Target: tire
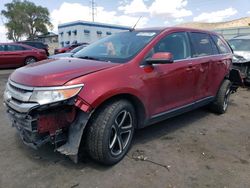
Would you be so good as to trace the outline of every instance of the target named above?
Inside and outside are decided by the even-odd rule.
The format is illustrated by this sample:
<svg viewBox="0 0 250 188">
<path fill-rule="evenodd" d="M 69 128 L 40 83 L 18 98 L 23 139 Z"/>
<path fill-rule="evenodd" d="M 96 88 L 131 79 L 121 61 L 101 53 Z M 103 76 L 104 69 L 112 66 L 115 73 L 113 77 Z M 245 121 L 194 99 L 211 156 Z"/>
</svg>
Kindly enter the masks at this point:
<svg viewBox="0 0 250 188">
<path fill-rule="evenodd" d="M 87 130 L 86 141 L 87 151 L 91 158 L 102 164 L 107 165 L 113 165 L 119 162 L 126 154 L 129 150 L 136 125 L 136 119 L 135 112 L 134 108 L 131 103 L 126 100 L 119 100 L 107 104 L 101 107 L 91 120 L 89 126 Z"/>
<path fill-rule="evenodd" d="M 33 63 L 37 61 L 36 58 L 32 57 L 27 57 L 24 62 L 25 66 L 26 65 Z"/>
<path fill-rule="evenodd" d="M 214 102 L 210 105 L 210 109 L 214 112 L 219 114 L 223 114 L 227 111 L 229 99 L 230 97 L 231 91 L 230 86 L 231 88 L 231 82 L 228 80 L 224 80 L 224 81 L 221 86 L 218 92 Z"/>
</svg>

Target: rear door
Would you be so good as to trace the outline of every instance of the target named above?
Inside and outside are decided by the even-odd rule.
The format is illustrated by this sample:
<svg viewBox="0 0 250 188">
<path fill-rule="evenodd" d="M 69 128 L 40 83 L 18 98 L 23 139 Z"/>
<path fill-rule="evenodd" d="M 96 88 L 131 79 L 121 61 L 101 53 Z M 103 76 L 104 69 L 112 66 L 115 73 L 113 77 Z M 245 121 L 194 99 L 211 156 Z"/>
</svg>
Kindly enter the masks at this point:
<svg viewBox="0 0 250 188">
<path fill-rule="evenodd" d="M 218 54 L 218 52 L 217 48 L 211 39 L 210 35 L 205 33 L 195 32 L 190 32 L 189 35 L 191 40 L 192 46 L 192 53 L 193 65 L 195 68 L 195 91 L 194 96 L 196 101 L 211 96 L 210 89 L 211 82 L 209 81 L 211 76 L 210 75 L 210 67 L 213 59 L 212 55 Z"/>
<path fill-rule="evenodd" d="M 23 65 L 25 60 L 26 54 L 27 49 L 22 46 L 21 46 L 14 44 L 9 44 L 7 45 L 6 46 L 6 50 L 5 55 L 6 63 L 10 66 L 14 66 L 12 67 L 19 66 Z"/>
<path fill-rule="evenodd" d="M 215 96 L 221 84 L 225 77 L 229 72 L 230 68 L 232 61 L 232 52 L 230 48 L 223 39 L 216 35 L 211 35 L 212 38 L 215 45 L 216 45 L 219 52 L 219 54 L 215 56 L 212 57 L 212 62 L 210 68 L 210 73 L 209 82 L 211 83 L 210 86 L 210 93 Z"/>
</svg>

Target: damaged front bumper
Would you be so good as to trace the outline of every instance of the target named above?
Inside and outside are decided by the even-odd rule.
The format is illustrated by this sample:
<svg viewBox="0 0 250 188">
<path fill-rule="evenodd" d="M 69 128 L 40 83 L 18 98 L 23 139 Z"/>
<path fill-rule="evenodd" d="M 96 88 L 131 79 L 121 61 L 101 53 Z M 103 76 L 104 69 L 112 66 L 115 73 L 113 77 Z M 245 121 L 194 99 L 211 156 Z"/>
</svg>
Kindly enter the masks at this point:
<svg viewBox="0 0 250 188">
<path fill-rule="evenodd" d="M 244 60 L 246 61 L 234 61 L 233 64 L 233 68 L 238 69 L 241 73 L 242 78 L 243 78 L 245 83 L 250 83 L 250 61 Z"/>
<path fill-rule="evenodd" d="M 19 133 L 21 138 L 25 144 L 31 147 L 36 149 L 47 143 L 51 143 L 55 146 L 55 150 L 69 156 L 74 162 L 78 162 L 78 152 L 83 132 L 86 125 L 90 116 L 90 113 L 87 113 L 81 110 L 75 105 L 80 103 L 76 97 L 72 98 L 62 101 L 54 103 L 43 105 L 37 104 L 39 103 L 30 102 L 29 103 L 27 99 L 32 95 L 32 91 L 24 86 L 10 82 L 9 82 L 6 90 L 4 96 L 4 103 L 6 107 L 6 110 L 11 121 L 13 126 L 17 129 Z"/>
</svg>

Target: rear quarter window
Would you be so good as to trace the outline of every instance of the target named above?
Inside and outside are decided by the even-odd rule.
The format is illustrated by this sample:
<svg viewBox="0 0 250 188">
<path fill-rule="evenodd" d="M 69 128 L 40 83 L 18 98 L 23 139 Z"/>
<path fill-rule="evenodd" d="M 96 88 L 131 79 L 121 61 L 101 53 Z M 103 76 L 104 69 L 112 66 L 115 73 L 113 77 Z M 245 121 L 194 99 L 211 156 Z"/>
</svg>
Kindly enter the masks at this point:
<svg viewBox="0 0 250 188">
<path fill-rule="evenodd" d="M 220 54 L 222 54 L 231 53 L 231 49 L 229 48 L 227 44 L 225 44 L 225 42 L 219 37 L 215 35 L 212 35 L 212 38 L 214 41 L 219 50 Z"/>
</svg>

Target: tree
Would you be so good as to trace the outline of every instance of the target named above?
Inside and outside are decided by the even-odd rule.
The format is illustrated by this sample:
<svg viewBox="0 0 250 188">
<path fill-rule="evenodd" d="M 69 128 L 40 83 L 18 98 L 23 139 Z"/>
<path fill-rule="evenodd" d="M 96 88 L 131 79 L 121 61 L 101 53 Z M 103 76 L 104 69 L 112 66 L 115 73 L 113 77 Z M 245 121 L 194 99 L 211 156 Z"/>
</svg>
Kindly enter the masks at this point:
<svg viewBox="0 0 250 188">
<path fill-rule="evenodd" d="M 7 20 L 5 24 L 6 27 L 8 31 L 7 34 L 8 39 L 15 41 L 21 40 L 19 39 L 24 36 L 32 40 L 33 39 L 39 34 L 44 34 L 48 32 L 48 28 L 52 29 L 52 25 L 50 21 L 49 14 L 49 12 L 47 8 L 41 6 L 37 6 L 32 2 L 30 2 L 26 0 L 22 1 L 18 0 L 14 0 L 10 3 L 5 4 L 5 6 L 7 10 L 2 10 L 1 13 Z"/>
</svg>

